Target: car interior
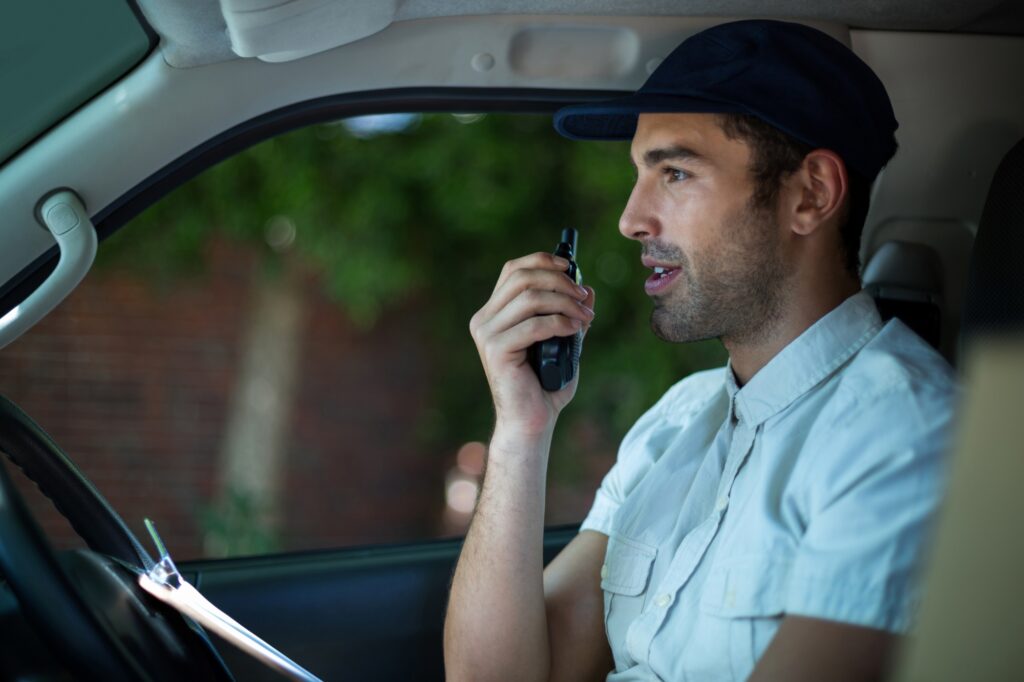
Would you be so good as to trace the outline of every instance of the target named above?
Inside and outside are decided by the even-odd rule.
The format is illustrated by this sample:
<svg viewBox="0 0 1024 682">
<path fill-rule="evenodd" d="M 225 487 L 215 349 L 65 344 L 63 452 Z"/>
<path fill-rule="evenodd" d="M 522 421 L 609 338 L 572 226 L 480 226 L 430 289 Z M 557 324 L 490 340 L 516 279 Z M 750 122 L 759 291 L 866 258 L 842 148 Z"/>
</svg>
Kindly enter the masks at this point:
<svg viewBox="0 0 1024 682">
<path fill-rule="evenodd" d="M 882 78 L 897 114 L 899 151 L 875 183 L 862 242 L 863 282 L 885 319 L 899 317 L 956 366 L 964 385 L 948 495 L 933 546 L 919 626 L 893 677 L 906 680 L 1015 679 L 1024 669 L 1019 643 L 1024 594 L 1015 571 L 1024 553 L 1014 522 L 1024 510 L 1015 482 L 1024 471 L 1020 406 L 1024 393 L 1024 281 L 1017 266 L 1024 244 L 1024 6 L 1012 0 L 961 3 L 954 0 L 827 2 L 595 1 L 520 2 L 425 0 L 172 0 L 103 0 L 85 10 L 68 0 L 59 9 L 30 7 L 0 10 L 11 33 L 34 47 L 23 69 L 0 74 L 5 94 L 0 155 L 0 235 L 0 352 L 47 315 L 87 277 L 97 249 L 122 226 L 192 177 L 262 141 L 311 125 L 363 115 L 411 112 L 498 112 L 548 115 L 563 105 L 631 93 L 682 39 L 717 22 L 758 16 L 806 22 L 848 44 Z M 0 607 L 5 642 L 0 671 L 8 679 L 279 679 L 279 673 L 143 594 L 131 576 L 155 563 L 149 540 L 137 537 L 59 444 L 17 404 L 0 397 Z M 178 562 L 182 575 L 223 611 L 322 679 L 444 679 L 441 640 L 448 585 L 462 541 L 453 539 Z M 53 551 L 10 480 L 16 466 L 56 505 L 92 551 Z M 550 528 L 543 537 L 546 562 L 576 535 L 571 525 Z"/>
</svg>

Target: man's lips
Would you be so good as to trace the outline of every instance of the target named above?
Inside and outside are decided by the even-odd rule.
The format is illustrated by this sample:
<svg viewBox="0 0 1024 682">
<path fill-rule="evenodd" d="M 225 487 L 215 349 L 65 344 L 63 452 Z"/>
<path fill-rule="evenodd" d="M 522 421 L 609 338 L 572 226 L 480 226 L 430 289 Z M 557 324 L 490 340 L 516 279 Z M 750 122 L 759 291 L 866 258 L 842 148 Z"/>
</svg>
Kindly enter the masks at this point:
<svg viewBox="0 0 1024 682">
<path fill-rule="evenodd" d="M 649 265 L 645 262 L 647 266 L 653 268 L 654 272 L 645 282 L 645 290 L 648 295 L 656 295 L 661 293 L 671 284 L 681 271 L 677 268 L 668 265 L 654 264 Z"/>
</svg>

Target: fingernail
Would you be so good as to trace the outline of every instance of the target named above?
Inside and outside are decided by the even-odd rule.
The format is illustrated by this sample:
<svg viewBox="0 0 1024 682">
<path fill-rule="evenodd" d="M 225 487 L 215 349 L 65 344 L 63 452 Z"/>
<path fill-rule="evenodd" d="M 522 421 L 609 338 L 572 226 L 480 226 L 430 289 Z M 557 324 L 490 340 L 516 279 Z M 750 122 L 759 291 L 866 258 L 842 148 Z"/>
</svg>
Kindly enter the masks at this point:
<svg viewBox="0 0 1024 682">
<path fill-rule="evenodd" d="M 555 264 L 559 266 L 567 269 L 569 265 L 569 261 L 561 257 L 555 256 L 553 259 Z"/>
<path fill-rule="evenodd" d="M 583 286 L 578 286 L 577 288 L 580 293 L 585 297 L 589 295 L 589 293 L 587 289 Z"/>
</svg>

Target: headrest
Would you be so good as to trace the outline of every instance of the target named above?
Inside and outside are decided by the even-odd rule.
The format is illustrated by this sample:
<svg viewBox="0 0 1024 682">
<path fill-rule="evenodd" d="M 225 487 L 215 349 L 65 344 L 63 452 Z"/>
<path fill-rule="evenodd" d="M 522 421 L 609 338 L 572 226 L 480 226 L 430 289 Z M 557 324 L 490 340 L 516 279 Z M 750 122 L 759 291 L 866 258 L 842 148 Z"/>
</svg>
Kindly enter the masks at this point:
<svg viewBox="0 0 1024 682">
<path fill-rule="evenodd" d="M 901 241 L 891 241 L 883 244 L 867 263 L 862 276 L 864 288 L 874 298 L 882 319 L 898 318 L 938 350 L 941 340 L 942 282 L 942 268 L 938 253 L 931 247 L 923 244 Z"/>
</svg>

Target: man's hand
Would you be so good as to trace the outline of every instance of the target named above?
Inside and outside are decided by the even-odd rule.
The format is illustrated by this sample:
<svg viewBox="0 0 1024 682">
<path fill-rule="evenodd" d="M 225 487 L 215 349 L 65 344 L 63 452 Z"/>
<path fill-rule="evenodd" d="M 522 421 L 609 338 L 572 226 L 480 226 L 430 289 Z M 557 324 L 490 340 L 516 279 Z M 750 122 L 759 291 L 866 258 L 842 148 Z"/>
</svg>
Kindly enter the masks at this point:
<svg viewBox="0 0 1024 682">
<path fill-rule="evenodd" d="M 566 274 L 568 261 L 548 253 L 536 253 L 506 263 L 489 300 L 470 320 L 470 330 L 478 351 L 492 392 L 498 424 L 522 436 L 532 437 L 551 429 L 559 413 L 575 393 L 578 377 L 560 391 L 550 393 L 542 389 L 528 361 L 527 351 L 532 344 L 553 337 L 574 335 L 578 330 L 588 328 L 593 317 L 594 293 L 592 289 L 579 287 Z"/>
</svg>

